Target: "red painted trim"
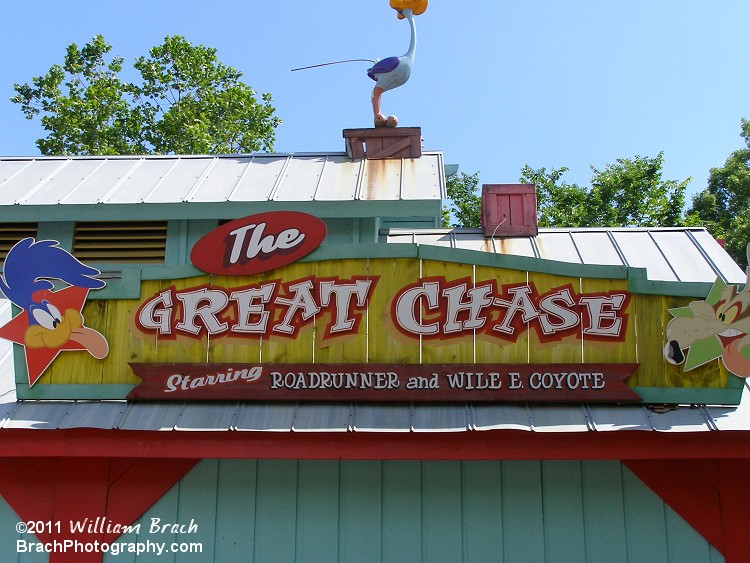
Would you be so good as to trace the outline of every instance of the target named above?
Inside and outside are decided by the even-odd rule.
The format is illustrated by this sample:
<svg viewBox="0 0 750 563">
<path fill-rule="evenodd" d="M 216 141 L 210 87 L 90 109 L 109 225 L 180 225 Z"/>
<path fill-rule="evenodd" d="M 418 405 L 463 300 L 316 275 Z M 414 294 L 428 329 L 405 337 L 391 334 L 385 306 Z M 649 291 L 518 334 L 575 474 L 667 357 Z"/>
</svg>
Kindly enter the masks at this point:
<svg viewBox="0 0 750 563">
<path fill-rule="evenodd" d="M 747 561 L 749 551 L 747 539 L 747 512 L 750 505 L 750 485 L 747 480 L 750 469 L 750 459 L 737 459 L 733 460 L 717 460 L 721 495 L 721 520 L 724 532 L 725 548 L 723 552 L 726 563 L 743 563 Z"/>
<path fill-rule="evenodd" d="M 135 431 L 86 429 L 50 430 L 0 429 L 0 457 L 85 457 L 193 459 L 206 458 L 275 459 L 428 460 L 498 460 L 697 459 L 750 459 L 750 432 L 666 433 L 651 431 L 593 432 L 566 433 L 501 430 L 461 432 L 397 432 L 385 433 L 349 432 Z"/>
<path fill-rule="evenodd" d="M 747 529 L 747 511 L 750 504 L 750 483 L 746 480 L 750 470 L 750 459 L 689 460 L 632 460 L 623 462 L 632 471 L 717 549 L 723 554 L 727 563 L 743 563 L 748 560 Z"/>
<path fill-rule="evenodd" d="M 696 469 L 693 460 L 629 460 L 623 462 L 637 477 L 647 485 L 720 552 L 724 553 L 724 531 L 722 527 L 720 490 L 716 485 L 705 478 L 701 471 Z M 709 463 L 716 467 L 716 461 L 712 459 Z"/>
<path fill-rule="evenodd" d="M 73 540 L 85 544 L 93 542 L 111 543 L 120 535 L 117 526 L 130 525 L 197 463 L 197 459 L 110 459 L 102 457 L 67 457 L 38 457 L 31 459 L 12 457 L 0 457 L 0 493 L 23 521 L 59 523 L 59 528 L 52 528 L 36 533 L 39 540 L 46 542 Z M 102 562 L 102 552 L 82 553 L 70 550 L 50 554 L 50 563 Z M 83 528 L 73 529 L 70 522 L 81 524 Z M 24 539 L 33 540 L 33 535 Z"/>
</svg>

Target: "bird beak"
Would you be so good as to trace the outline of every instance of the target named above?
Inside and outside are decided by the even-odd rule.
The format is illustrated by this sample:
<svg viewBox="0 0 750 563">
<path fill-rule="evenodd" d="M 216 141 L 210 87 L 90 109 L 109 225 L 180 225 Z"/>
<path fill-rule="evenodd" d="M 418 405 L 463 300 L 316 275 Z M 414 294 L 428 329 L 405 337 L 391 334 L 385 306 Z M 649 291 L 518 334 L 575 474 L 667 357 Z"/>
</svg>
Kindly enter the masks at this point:
<svg viewBox="0 0 750 563">
<path fill-rule="evenodd" d="M 108 344 L 105 338 L 98 332 L 83 325 L 83 318 L 80 312 L 74 309 L 68 309 L 58 325 L 51 330 L 38 325 L 30 325 L 24 334 L 24 344 L 30 348 L 50 348 L 55 349 L 60 348 L 67 342 L 71 340 L 81 345 L 96 359 L 103 359 L 108 354 Z"/>
</svg>

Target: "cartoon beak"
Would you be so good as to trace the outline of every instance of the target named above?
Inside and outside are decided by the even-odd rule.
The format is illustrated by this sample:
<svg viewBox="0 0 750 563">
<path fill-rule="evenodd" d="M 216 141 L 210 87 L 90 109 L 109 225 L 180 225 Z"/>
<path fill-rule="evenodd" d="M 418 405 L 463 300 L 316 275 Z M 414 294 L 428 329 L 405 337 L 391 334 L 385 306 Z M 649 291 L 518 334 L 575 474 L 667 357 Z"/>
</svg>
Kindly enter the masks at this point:
<svg viewBox="0 0 750 563">
<path fill-rule="evenodd" d="M 26 331 L 24 337 L 24 344 L 30 348 L 60 348 L 67 342 L 71 340 L 81 345 L 96 359 L 103 359 L 108 353 L 108 343 L 102 335 L 93 329 L 83 326 L 83 318 L 80 312 L 74 309 L 68 309 L 58 324 L 52 329 L 48 329 L 39 325 L 31 325 Z"/>
</svg>

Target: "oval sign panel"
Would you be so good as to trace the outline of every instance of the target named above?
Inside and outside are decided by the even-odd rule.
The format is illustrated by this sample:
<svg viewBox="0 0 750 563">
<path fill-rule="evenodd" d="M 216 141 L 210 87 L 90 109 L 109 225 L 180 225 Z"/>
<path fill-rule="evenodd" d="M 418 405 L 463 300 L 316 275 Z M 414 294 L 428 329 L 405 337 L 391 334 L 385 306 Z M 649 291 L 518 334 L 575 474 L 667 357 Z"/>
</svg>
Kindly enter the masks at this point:
<svg viewBox="0 0 750 563">
<path fill-rule="evenodd" d="M 273 211 L 258 214 L 231 221 L 206 234 L 194 246 L 190 255 L 192 263 L 199 269 L 207 273 L 229 275 L 244 275 L 260 273 L 293 263 L 315 250 L 323 242 L 327 231 L 325 223 L 317 217 L 302 212 L 286 211 Z"/>
</svg>

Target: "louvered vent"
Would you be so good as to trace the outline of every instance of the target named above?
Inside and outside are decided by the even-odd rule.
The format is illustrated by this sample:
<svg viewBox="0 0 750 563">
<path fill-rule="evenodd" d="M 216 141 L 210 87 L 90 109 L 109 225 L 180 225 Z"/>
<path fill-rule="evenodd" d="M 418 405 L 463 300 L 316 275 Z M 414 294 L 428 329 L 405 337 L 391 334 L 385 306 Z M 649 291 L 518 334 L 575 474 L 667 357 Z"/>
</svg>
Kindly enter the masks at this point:
<svg viewBox="0 0 750 563">
<path fill-rule="evenodd" d="M 138 263 L 164 263 L 167 233 L 167 221 L 135 221 L 133 222 L 81 222 L 76 224 L 73 245 L 73 254 L 84 263 L 93 262 Z"/>
<path fill-rule="evenodd" d="M 36 238 L 37 234 L 37 223 L 0 223 L 0 264 L 4 261 L 7 254 L 11 247 L 21 240 L 28 237 L 32 237 Z"/>
</svg>

